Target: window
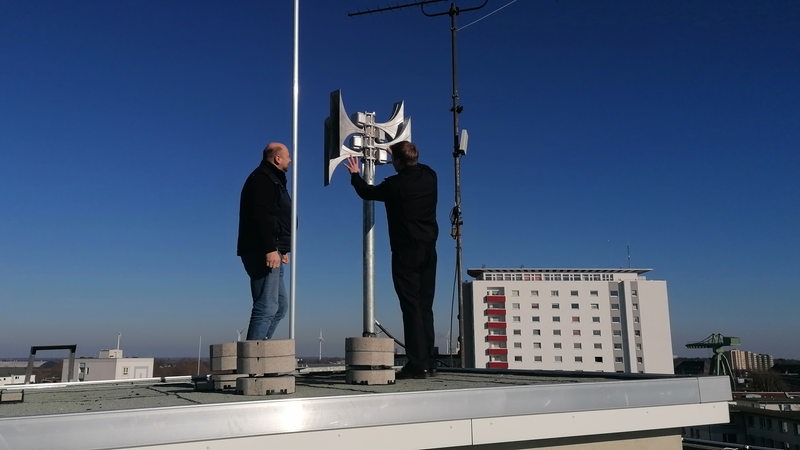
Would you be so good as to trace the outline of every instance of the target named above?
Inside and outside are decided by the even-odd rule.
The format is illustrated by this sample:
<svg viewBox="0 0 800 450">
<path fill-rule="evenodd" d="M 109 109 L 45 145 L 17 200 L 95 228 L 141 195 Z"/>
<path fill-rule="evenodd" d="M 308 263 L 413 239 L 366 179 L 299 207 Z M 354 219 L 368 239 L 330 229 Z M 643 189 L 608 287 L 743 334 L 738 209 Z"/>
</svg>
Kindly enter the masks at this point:
<svg viewBox="0 0 800 450">
<path fill-rule="evenodd" d="M 603 357 L 601 356 L 597 356 L 593 359 L 595 359 L 595 362 L 602 363 L 603 361 Z"/>
<path fill-rule="evenodd" d="M 128 375 L 129 373 L 129 368 L 127 367 L 123 367 L 123 375 Z"/>
<path fill-rule="evenodd" d="M 559 355 L 554 357 L 554 361 L 558 363 L 561 363 L 563 360 L 562 356 Z"/>
<path fill-rule="evenodd" d="M 615 336 L 621 336 L 621 330 L 612 330 L 612 335 Z"/>
<path fill-rule="evenodd" d="M 521 317 L 519 316 L 512 316 L 512 322 L 519 322 L 521 321 Z"/>
<path fill-rule="evenodd" d="M 572 322 L 575 323 L 579 323 L 580 321 L 580 317 L 578 316 L 572 316 Z"/>
<path fill-rule="evenodd" d="M 540 316 L 533 316 L 532 319 L 533 322 L 540 322 Z"/>
<path fill-rule="evenodd" d="M 581 336 L 581 330 L 577 329 L 574 329 L 572 333 L 574 337 L 575 336 Z"/>
<path fill-rule="evenodd" d="M 514 342 L 513 345 L 514 348 L 522 348 L 522 343 L 520 342 Z"/>
<path fill-rule="evenodd" d="M 633 296 L 637 296 L 638 294 L 638 290 L 634 289 L 631 290 L 631 295 Z"/>
<path fill-rule="evenodd" d="M 643 359 L 644 358 L 640 357 L 635 358 L 637 359 L 637 363 L 641 363 L 639 364 L 643 363 Z"/>
<path fill-rule="evenodd" d="M 598 316 L 593 316 L 592 318 L 592 322 L 595 323 L 600 323 L 600 317 Z"/>
<path fill-rule="evenodd" d="M 632 309 L 634 310 L 638 310 L 639 308 L 639 304 L 637 303 L 633 303 L 632 305 Z"/>
<path fill-rule="evenodd" d="M 556 336 L 561 336 L 561 331 L 560 329 L 556 329 L 554 330 L 553 331 L 553 335 Z"/>
<path fill-rule="evenodd" d="M 541 330 L 539 329 L 533 329 L 533 335 L 537 336 L 541 335 Z"/>
<path fill-rule="evenodd" d="M 534 362 L 542 362 L 542 356 L 534 356 Z"/>
<path fill-rule="evenodd" d="M 601 336 L 601 330 L 593 330 L 592 335 L 595 336 Z"/>
<path fill-rule="evenodd" d="M 619 323 L 621 322 L 621 318 L 619 317 L 612 317 L 611 320 L 612 323 Z"/>
<path fill-rule="evenodd" d="M 614 310 L 618 310 L 620 309 L 620 305 L 617 303 L 612 303 L 611 305 L 611 309 Z"/>
<path fill-rule="evenodd" d="M 640 323 L 640 318 L 637 316 L 635 316 L 633 322 L 636 323 Z"/>
<path fill-rule="evenodd" d="M 597 303 L 591 303 L 591 305 L 590 305 L 592 310 L 599 310 L 599 304 Z"/>
<path fill-rule="evenodd" d="M 641 331 L 639 330 L 634 330 L 634 335 L 637 336 L 641 336 Z"/>
<path fill-rule="evenodd" d="M 519 297 L 519 290 L 511 290 L 511 296 L 514 297 Z"/>
<path fill-rule="evenodd" d="M 623 348 L 621 343 L 614 343 L 614 349 L 617 350 L 622 350 L 622 348 Z"/>
<path fill-rule="evenodd" d="M 556 349 L 562 349 L 562 344 L 560 342 L 556 342 L 553 344 L 553 348 Z"/>
<path fill-rule="evenodd" d="M 572 303 L 571 305 L 571 309 L 577 309 L 575 310 L 579 309 L 579 304 L 577 303 Z"/>
<path fill-rule="evenodd" d="M 637 351 L 638 350 L 641 351 L 642 349 L 642 345 L 641 343 L 637 343 L 635 347 Z"/>
<path fill-rule="evenodd" d="M 539 309 L 539 303 L 532 303 L 532 305 L 531 303 L 532 309 Z"/>
<path fill-rule="evenodd" d="M 575 356 L 574 359 L 574 361 L 578 363 L 582 363 L 583 361 L 583 360 L 582 356 Z"/>
<path fill-rule="evenodd" d="M 582 344 L 579 342 L 577 342 L 573 344 L 573 348 L 576 349 L 580 349 L 582 348 Z"/>
<path fill-rule="evenodd" d="M 557 296 L 555 297 L 559 296 L 559 291 L 557 290 L 551 290 L 550 295 L 553 296 Z"/>
<path fill-rule="evenodd" d="M 517 362 L 522 362 L 522 356 L 514 356 L 514 361 Z"/>
<path fill-rule="evenodd" d="M 590 296 L 592 296 L 597 297 L 599 294 L 600 293 L 596 290 L 591 290 L 590 292 Z"/>
<path fill-rule="evenodd" d="M 553 316 L 552 319 L 553 322 L 560 322 L 560 316 Z"/>
<path fill-rule="evenodd" d="M 560 309 L 560 304 L 558 303 L 552 303 L 551 306 L 552 309 Z"/>
<path fill-rule="evenodd" d="M 579 294 L 578 295 L 578 290 L 571 290 L 570 293 L 571 296 L 578 296 Z"/>
<path fill-rule="evenodd" d="M 610 292 L 610 296 L 614 297 L 618 297 L 619 293 L 618 294 L 618 290 L 611 290 Z"/>
<path fill-rule="evenodd" d="M 616 357 L 615 359 L 615 363 L 623 363 L 623 358 L 621 357 Z"/>
<path fill-rule="evenodd" d="M 512 303 L 512 309 L 520 309 L 520 303 Z"/>
<path fill-rule="evenodd" d="M 537 290 L 531 290 L 530 293 L 531 296 L 539 296 L 539 291 Z"/>
<path fill-rule="evenodd" d="M 602 349 L 602 343 L 594 343 L 594 349 Z"/>
<path fill-rule="evenodd" d="M 541 342 L 534 342 L 533 344 L 533 348 L 536 349 L 541 349 L 542 347 Z"/>
<path fill-rule="evenodd" d="M 514 329 L 513 331 L 513 335 L 520 335 L 522 334 L 520 329 Z"/>
</svg>

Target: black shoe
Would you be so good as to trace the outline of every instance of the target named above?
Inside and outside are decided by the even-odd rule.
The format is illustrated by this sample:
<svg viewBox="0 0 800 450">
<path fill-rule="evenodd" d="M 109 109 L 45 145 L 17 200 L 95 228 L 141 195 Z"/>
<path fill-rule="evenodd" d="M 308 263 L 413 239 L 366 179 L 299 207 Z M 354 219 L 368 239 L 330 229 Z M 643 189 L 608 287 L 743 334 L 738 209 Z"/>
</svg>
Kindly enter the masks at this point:
<svg viewBox="0 0 800 450">
<path fill-rule="evenodd" d="M 436 377 L 438 373 L 437 369 L 435 368 L 431 368 L 425 371 L 428 377 Z"/>
<path fill-rule="evenodd" d="M 414 370 L 404 366 L 401 370 L 396 373 L 395 379 L 399 380 L 410 379 L 426 379 L 427 375 L 425 370 Z"/>
</svg>

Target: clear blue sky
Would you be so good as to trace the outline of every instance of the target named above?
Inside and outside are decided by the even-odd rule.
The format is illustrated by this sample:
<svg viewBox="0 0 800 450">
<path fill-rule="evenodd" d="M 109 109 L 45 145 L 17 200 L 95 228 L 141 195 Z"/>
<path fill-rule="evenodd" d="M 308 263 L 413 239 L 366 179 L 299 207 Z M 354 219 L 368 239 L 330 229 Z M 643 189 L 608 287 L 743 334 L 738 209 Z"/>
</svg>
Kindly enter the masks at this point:
<svg viewBox="0 0 800 450">
<path fill-rule="evenodd" d="M 648 278 L 668 280 L 674 352 L 684 356 L 709 356 L 683 346 L 715 332 L 742 337 L 742 349 L 800 359 L 798 275 L 800 271 L 800 3 L 793 1 L 668 1 L 520 0 L 501 9 L 509 0 L 491 0 L 484 9 L 459 15 L 458 60 L 461 125 L 470 131 L 469 152 L 462 160 L 463 267 L 628 267 L 627 245 L 633 267 L 653 268 Z M 81 356 L 114 347 L 121 331 L 123 348 L 129 356 L 193 356 L 201 345 L 231 341 L 247 323 L 250 305 L 248 283 L 235 251 L 239 189 L 268 141 L 291 142 L 293 1 L 40 1 L 4 0 L 0 8 L 0 357 L 25 356 L 32 345 L 77 344 Z M 297 354 L 317 355 L 319 330 L 325 334 L 324 355 L 344 355 L 344 337 L 361 335 L 362 208 L 340 166 L 330 186 L 323 187 L 323 126 L 331 90 L 341 89 L 348 112 L 373 111 L 385 121 L 395 101 L 404 100 L 423 159 L 440 173 L 440 258 L 436 305 L 437 343 L 444 349 L 450 324 L 455 261 L 448 216 L 454 201 L 449 18 L 427 18 L 416 8 L 350 18 L 348 12 L 398 3 L 373 0 L 301 1 L 297 283 Z M 398 305 L 391 286 L 383 206 L 377 205 L 377 319 L 402 337 Z M 392 174 L 391 166 L 380 166 L 377 180 Z M 275 336 L 288 337 L 288 319 Z M 447 1 L 428 11 L 447 9 Z"/>
</svg>

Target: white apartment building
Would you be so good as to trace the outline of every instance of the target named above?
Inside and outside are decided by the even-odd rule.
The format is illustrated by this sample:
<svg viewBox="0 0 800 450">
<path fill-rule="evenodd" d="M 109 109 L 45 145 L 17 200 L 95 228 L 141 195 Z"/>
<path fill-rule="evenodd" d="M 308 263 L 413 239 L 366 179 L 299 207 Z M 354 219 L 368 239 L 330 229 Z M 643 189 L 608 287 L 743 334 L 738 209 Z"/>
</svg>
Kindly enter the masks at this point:
<svg viewBox="0 0 800 450">
<path fill-rule="evenodd" d="M 647 280 L 644 275 L 649 269 L 480 268 L 467 270 L 474 280 L 464 282 L 464 354 L 467 367 L 481 368 L 525 369 L 674 374 L 666 280 Z"/>
<path fill-rule="evenodd" d="M 743 371 L 766 372 L 773 366 L 773 357 L 768 354 L 761 354 L 737 349 L 733 349 L 724 353 L 726 353 L 732 369 L 735 372 Z"/>
<path fill-rule="evenodd" d="M 149 378 L 153 377 L 154 358 L 124 358 L 122 349 L 112 349 L 108 350 L 101 350 L 98 358 L 74 358 L 73 373 L 76 379 L 68 380 L 69 366 L 69 359 L 64 359 L 62 370 L 62 381 L 85 381 L 118 380 Z"/>
</svg>

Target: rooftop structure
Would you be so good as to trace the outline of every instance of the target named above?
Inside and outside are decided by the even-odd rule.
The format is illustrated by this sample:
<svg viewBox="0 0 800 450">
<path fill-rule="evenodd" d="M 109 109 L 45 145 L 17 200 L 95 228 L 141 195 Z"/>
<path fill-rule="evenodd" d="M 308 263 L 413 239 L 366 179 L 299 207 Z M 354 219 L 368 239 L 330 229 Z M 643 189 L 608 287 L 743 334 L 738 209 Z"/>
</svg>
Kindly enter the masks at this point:
<svg viewBox="0 0 800 450">
<path fill-rule="evenodd" d="M 673 374 L 671 339 L 666 281 L 660 280 L 647 280 L 644 275 L 651 269 L 620 268 L 474 268 L 467 271 L 475 280 L 465 283 L 465 357 L 467 367 L 588 371 L 595 372 L 653 373 Z"/>
<path fill-rule="evenodd" d="M 355 385 L 345 383 L 343 373 L 297 372 L 296 393 L 263 397 L 244 396 L 226 392 L 205 392 L 196 390 L 191 378 L 159 379 L 18 386 L 3 391 L 19 394 L 19 402 L 3 404 L 0 414 L 0 450 L 49 449 L 119 449 L 152 446 L 161 449 L 214 448 L 261 448 L 392 449 L 455 448 L 501 444 L 506 448 L 595 448 L 603 445 L 624 450 L 642 449 L 677 450 L 681 448 L 680 428 L 727 422 L 730 391 L 727 377 L 689 377 L 551 372 L 442 369 L 437 377 L 420 380 L 405 380 L 389 385 Z"/>
</svg>

